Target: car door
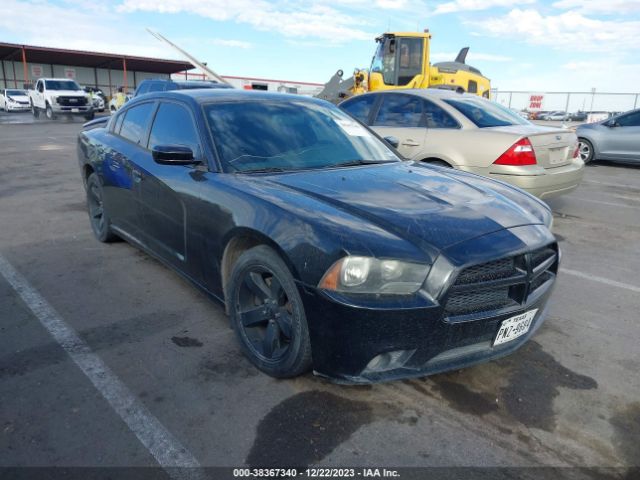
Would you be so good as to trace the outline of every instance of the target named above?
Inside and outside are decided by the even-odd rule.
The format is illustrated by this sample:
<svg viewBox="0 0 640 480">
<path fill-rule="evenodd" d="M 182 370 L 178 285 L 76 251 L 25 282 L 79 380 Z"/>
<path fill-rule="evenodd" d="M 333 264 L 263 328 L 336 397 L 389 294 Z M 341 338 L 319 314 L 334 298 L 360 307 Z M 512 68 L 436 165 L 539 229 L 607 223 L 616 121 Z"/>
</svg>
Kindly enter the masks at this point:
<svg viewBox="0 0 640 480">
<path fill-rule="evenodd" d="M 604 140 L 600 146 L 602 156 L 607 158 L 623 160 L 640 161 L 640 109 L 620 116 L 613 120 L 616 123 L 609 123 L 603 136 Z"/>
<path fill-rule="evenodd" d="M 146 154 L 146 142 L 149 124 L 156 106 L 156 102 L 150 101 L 136 104 L 120 111 L 115 118 L 114 124 L 110 133 L 112 138 L 109 144 L 111 148 L 105 152 L 103 169 L 104 201 L 112 222 L 117 229 L 137 241 L 141 242 L 139 189 L 140 177 L 137 165 L 140 161 L 140 157 Z"/>
<path fill-rule="evenodd" d="M 391 94 L 382 94 L 382 102 L 373 116 L 371 124 L 372 129 L 382 137 L 392 136 L 397 138 L 399 142 L 397 149 L 406 159 L 417 159 L 422 149 L 426 135 L 426 129 L 421 124 L 423 113 L 423 102 L 421 98 L 410 94 L 401 93 Z"/>
<path fill-rule="evenodd" d="M 6 90 L 2 90 L 0 93 L 0 109 L 4 109 L 6 104 L 5 95 L 6 97 Z"/>
<path fill-rule="evenodd" d="M 138 157 L 137 166 L 140 178 L 139 183 L 142 234 L 145 242 L 161 257 L 191 275 L 195 276 L 189 261 L 189 240 L 188 223 L 198 205 L 198 168 L 193 166 L 160 164 L 155 162 L 152 155 L 153 148 L 159 146 L 185 146 L 191 149 L 196 160 L 203 161 L 203 148 L 194 117 L 189 106 L 181 102 L 170 100 L 162 100 L 159 105 L 153 120 L 144 154 Z"/>
<path fill-rule="evenodd" d="M 35 87 L 34 92 L 34 96 L 33 105 L 39 108 L 45 108 L 44 93 L 44 80 L 38 80 Z"/>
</svg>

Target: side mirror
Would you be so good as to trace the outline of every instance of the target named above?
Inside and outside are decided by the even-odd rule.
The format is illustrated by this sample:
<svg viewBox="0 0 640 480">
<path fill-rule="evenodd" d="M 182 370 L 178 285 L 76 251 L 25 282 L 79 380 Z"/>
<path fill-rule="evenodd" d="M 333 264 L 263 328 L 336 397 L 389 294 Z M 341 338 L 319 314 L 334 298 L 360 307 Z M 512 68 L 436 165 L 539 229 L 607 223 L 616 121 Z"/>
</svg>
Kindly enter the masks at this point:
<svg viewBox="0 0 640 480">
<path fill-rule="evenodd" d="M 397 149 L 399 145 L 399 141 L 397 137 L 393 136 L 387 136 L 383 138 L 388 144 Z"/>
<path fill-rule="evenodd" d="M 613 120 L 608 121 L 606 125 L 608 127 L 612 128 L 619 127 L 620 125 L 615 119 L 611 119 Z"/>
<path fill-rule="evenodd" d="M 192 165 L 198 163 L 194 158 L 193 151 L 188 147 L 177 145 L 161 145 L 152 147 L 152 157 L 156 163 L 166 165 Z"/>
</svg>

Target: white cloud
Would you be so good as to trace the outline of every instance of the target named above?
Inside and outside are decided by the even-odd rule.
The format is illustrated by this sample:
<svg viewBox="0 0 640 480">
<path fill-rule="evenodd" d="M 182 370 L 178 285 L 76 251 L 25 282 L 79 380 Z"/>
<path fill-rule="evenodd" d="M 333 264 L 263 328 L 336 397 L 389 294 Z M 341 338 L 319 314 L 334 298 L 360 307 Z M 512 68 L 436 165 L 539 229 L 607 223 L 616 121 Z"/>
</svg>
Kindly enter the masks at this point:
<svg viewBox="0 0 640 480">
<path fill-rule="evenodd" d="M 248 49 L 254 46 L 249 42 L 239 40 L 231 39 L 227 39 L 215 38 L 208 41 L 213 45 L 227 47 L 231 48 Z"/>
<path fill-rule="evenodd" d="M 640 12 L 640 1 L 636 0 L 561 0 L 552 4 L 553 7 L 566 10 L 573 9 L 586 13 L 615 14 L 625 14 L 629 13 Z"/>
<path fill-rule="evenodd" d="M 637 42 L 640 35 L 640 21 L 634 20 L 598 20 L 587 17 L 576 11 L 570 11 L 557 15 L 544 16 L 534 9 L 515 9 L 504 15 L 476 21 L 468 21 L 464 24 L 474 27 L 484 34 L 505 39 L 513 39 L 523 41 L 535 45 L 548 46 L 566 51 L 598 51 L 605 52 L 630 51 L 636 48 Z"/>
<path fill-rule="evenodd" d="M 319 3 L 311 6 L 303 2 L 294 2 L 286 1 L 271 3 L 261 0 L 236 0 L 232 2 L 225 0 L 125 0 L 116 9 L 121 12 L 131 13 L 137 11 L 167 13 L 188 13 L 219 21 L 233 21 L 250 25 L 260 30 L 277 32 L 286 37 L 309 38 L 318 38 L 337 43 L 353 40 L 370 40 L 376 35 L 361 29 L 365 22 L 327 5 Z"/>
<path fill-rule="evenodd" d="M 3 0 L 3 6 L 12 15 L 0 15 L 0 30 L 17 36 L 18 42 L 39 46 L 104 52 L 174 59 L 178 58 L 174 51 L 163 46 L 143 31 L 134 32 L 112 26 L 119 25 L 119 19 L 110 11 L 102 10 L 100 15 L 95 14 L 100 5 L 97 1 L 92 8 L 87 10 L 56 5 L 36 0 L 31 1 Z"/>
<path fill-rule="evenodd" d="M 536 3 L 536 0 L 455 0 L 437 5 L 433 13 L 436 15 L 441 14 L 470 11 L 476 11 L 485 10 L 497 7 L 511 7 L 520 4 L 520 5 Z"/>
</svg>

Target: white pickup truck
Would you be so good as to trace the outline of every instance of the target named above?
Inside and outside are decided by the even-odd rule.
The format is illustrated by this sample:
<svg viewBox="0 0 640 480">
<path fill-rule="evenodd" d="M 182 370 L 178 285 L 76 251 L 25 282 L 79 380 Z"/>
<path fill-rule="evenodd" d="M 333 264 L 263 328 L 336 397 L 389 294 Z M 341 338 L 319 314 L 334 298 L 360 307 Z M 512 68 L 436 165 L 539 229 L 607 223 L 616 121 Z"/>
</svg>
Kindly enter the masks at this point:
<svg viewBox="0 0 640 480">
<path fill-rule="evenodd" d="M 29 90 L 30 105 L 33 114 L 37 119 L 42 111 L 48 119 L 53 119 L 58 115 L 79 115 L 84 116 L 86 120 L 92 120 L 95 114 L 93 106 L 88 95 L 74 80 L 65 78 L 43 78 L 38 79 L 33 89 Z"/>
</svg>

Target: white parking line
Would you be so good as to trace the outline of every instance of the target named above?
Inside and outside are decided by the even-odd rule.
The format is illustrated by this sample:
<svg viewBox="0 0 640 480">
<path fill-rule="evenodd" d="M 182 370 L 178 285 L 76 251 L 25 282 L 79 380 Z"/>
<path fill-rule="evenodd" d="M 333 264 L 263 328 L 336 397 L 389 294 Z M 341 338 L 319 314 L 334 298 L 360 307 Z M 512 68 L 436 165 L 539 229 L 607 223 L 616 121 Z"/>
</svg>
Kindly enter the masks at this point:
<svg viewBox="0 0 640 480">
<path fill-rule="evenodd" d="M 561 268 L 560 271 L 562 273 L 571 275 L 593 281 L 598 282 L 612 286 L 629 290 L 633 292 L 640 293 L 640 287 L 612 280 L 602 277 L 597 276 L 574 270 L 563 268 Z"/>
<path fill-rule="evenodd" d="M 93 384 L 96 388 L 156 460 L 172 478 L 199 478 L 202 474 L 202 470 L 193 468 L 201 466 L 197 460 L 160 422 L 136 397 L 102 360 L 90 348 L 53 308 L 4 257 L 0 254 L 0 272 L 42 324 Z"/>
<path fill-rule="evenodd" d="M 620 204 L 622 203 L 606 202 L 597 200 L 587 199 L 580 197 L 571 196 L 570 198 L 573 200 L 577 200 L 582 202 L 586 202 L 600 204 L 610 206 L 614 206 L 624 208 L 640 208 L 637 206 L 630 205 Z"/>
</svg>

